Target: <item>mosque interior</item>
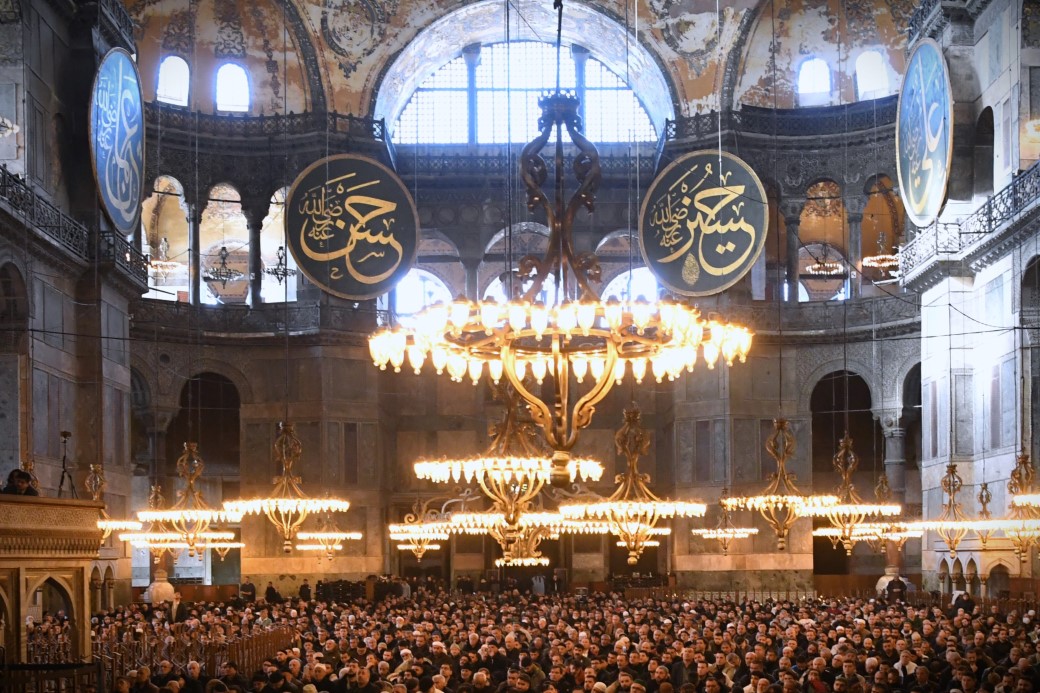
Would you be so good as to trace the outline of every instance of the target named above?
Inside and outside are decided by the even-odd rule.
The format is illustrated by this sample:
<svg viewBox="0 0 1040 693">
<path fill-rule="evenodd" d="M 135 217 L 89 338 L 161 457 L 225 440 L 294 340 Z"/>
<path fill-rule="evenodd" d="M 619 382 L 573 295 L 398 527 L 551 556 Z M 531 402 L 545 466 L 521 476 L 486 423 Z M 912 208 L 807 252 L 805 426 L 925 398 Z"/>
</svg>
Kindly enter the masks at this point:
<svg viewBox="0 0 1040 693">
<path fill-rule="evenodd" d="M 27 616 L 59 603 L 94 610 L 139 599 L 161 570 L 181 589 L 211 598 L 236 592 L 244 576 L 294 595 L 303 580 L 361 580 L 377 575 L 498 580 L 504 542 L 492 532 L 453 531 L 424 554 L 399 549 L 387 526 L 503 505 L 463 473 L 417 477 L 415 463 L 515 452 L 494 446 L 503 437 L 557 466 L 527 510 L 548 512 L 581 498 L 609 498 L 635 459 L 652 495 L 679 503 L 635 554 L 612 533 L 550 529 L 541 534 L 540 562 L 504 570 L 553 576 L 575 590 L 615 585 L 703 592 L 866 593 L 897 574 L 921 591 L 994 597 L 1040 593 L 1040 532 L 1031 509 L 1013 501 L 1032 492 L 1040 442 L 1040 269 L 1040 3 L 1024 0 L 564 0 L 561 14 L 548 0 L 94 0 L 0 0 L 0 469 L 31 471 L 39 498 L 0 495 L 0 610 L 10 644 Z M 529 310 L 595 295 L 605 306 L 686 306 L 716 335 L 728 324 L 748 329 L 749 347 L 709 365 L 707 346 L 689 370 L 659 376 L 652 359 L 635 358 L 622 378 L 592 376 L 607 392 L 580 416 L 559 425 L 574 437 L 557 441 L 551 432 L 589 385 L 562 371 L 575 392 L 533 372 L 560 367 L 551 355 L 532 360 L 518 396 L 508 359 L 491 354 L 485 377 L 449 377 L 374 358 L 373 334 L 420 335 L 435 304 L 506 305 L 531 286 Z M 683 293 L 652 247 L 663 178 L 687 190 L 675 173 L 693 161 L 750 174 L 746 203 L 760 213 L 740 269 L 719 271 L 710 290 Z M 415 228 L 409 249 L 363 228 L 377 197 L 343 204 L 376 262 L 393 246 L 400 254 L 389 282 L 349 269 L 346 285 L 327 253 L 309 252 L 299 221 L 303 189 L 342 162 L 360 161 L 398 196 L 394 222 Z M 341 531 L 340 550 L 301 551 L 263 513 L 227 514 L 232 542 L 155 551 L 94 527 L 97 516 L 129 520 L 137 511 L 270 497 L 274 477 L 315 502 L 298 532 Z M 837 493 L 845 504 L 899 504 L 873 536 L 824 536 L 836 512 L 802 510 L 785 526 L 749 502 L 779 480 L 801 501 Z M 679 227 L 723 247 L 734 229 L 715 219 L 724 205 L 687 199 Z M 582 135 L 540 124 L 539 97 L 563 92 L 550 106 L 576 111 Z M 563 220 L 550 203 L 581 193 L 591 167 L 599 189 Z M 600 462 L 603 474 L 586 480 L 560 471 L 578 459 Z M 102 60 L 124 54 L 115 92 L 106 91 Z M 546 162 L 528 168 L 526 145 L 543 132 Z M 519 475 L 497 491 L 513 499 L 533 482 Z M 755 528 L 725 543 L 699 529 Z M 571 274 L 538 262 L 566 254 Z M 331 498 L 350 501 L 344 512 L 325 512 Z M 107 138 L 101 101 L 118 124 Z M 912 56 L 938 56 L 929 73 Z M 593 510 L 567 523 L 593 525 Z M 540 171 L 545 196 L 530 195 Z M 378 294 L 342 289 L 377 284 Z"/>
</svg>

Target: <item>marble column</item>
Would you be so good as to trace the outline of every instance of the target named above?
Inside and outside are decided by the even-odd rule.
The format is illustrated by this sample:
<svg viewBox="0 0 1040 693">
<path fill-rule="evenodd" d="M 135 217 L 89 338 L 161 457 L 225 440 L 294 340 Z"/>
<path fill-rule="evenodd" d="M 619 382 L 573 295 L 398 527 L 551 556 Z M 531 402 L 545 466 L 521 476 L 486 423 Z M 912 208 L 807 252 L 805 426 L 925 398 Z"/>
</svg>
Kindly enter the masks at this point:
<svg viewBox="0 0 1040 693">
<path fill-rule="evenodd" d="M 249 304 L 254 308 L 259 307 L 262 301 L 261 295 L 263 274 L 263 265 L 261 255 L 261 234 L 263 221 L 267 214 L 269 204 L 263 200 L 251 201 L 247 204 L 243 200 L 243 211 L 247 223 L 249 243 L 248 266 L 249 290 Z"/>
<path fill-rule="evenodd" d="M 786 230 L 786 257 L 785 261 L 786 271 L 787 302 L 798 303 L 798 292 L 800 275 L 799 262 L 799 252 L 801 245 L 799 237 L 800 218 L 805 202 L 800 199 L 782 201 L 779 206 L 779 212 L 784 219 Z M 778 258 L 778 262 L 783 259 Z"/>
<path fill-rule="evenodd" d="M 201 282 L 202 270 L 201 266 L 200 229 L 202 210 L 198 204 L 189 205 L 188 220 L 189 258 L 189 303 L 195 307 L 201 304 Z"/>
<path fill-rule="evenodd" d="M 799 260 L 799 253 L 800 245 L 799 234 L 800 216 L 789 217 L 785 216 L 785 221 L 787 237 L 786 280 L 787 290 L 786 301 L 792 303 L 798 303 L 800 275 Z"/>
<path fill-rule="evenodd" d="M 865 208 L 865 199 L 861 197 L 850 197 L 844 200 L 848 230 L 848 246 L 846 250 L 846 256 L 849 272 L 849 294 L 852 299 L 859 296 L 861 292 L 862 266 L 863 251 L 862 246 L 862 228 L 863 212 Z"/>
<path fill-rule="evenodd" d="M 889 482 L 893 502 L 905 504 L 906 490 L 906 473 L 905 442 L 906 430 L 899 425 L 899 421 L 893 417 L 885 417 L 882 421 L 882 426 L 884 438 L 884 469 Z M 895 542 L 888 541 L 886 545 L 886 575 L 897 575 L 902 573 L 904 563 L 902 547 Z"/>
</svg>

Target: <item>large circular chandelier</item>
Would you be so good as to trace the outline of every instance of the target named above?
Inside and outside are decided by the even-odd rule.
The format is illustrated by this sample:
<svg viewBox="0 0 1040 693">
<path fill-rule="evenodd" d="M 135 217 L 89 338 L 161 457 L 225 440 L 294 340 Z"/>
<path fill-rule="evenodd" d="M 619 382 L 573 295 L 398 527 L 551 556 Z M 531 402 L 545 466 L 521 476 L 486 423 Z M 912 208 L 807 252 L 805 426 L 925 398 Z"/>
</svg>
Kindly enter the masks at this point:
<svg viewBox="0 0 1040 693">
<path fill-rule="evenodd" d="M 615 434 L 615 445 L 618 453 L 626 457 L 626 471 L 616 476 L 617 489 L 607 498 L 594 501 L 578 501 L 561 504 L 560 511 L 566 517 L 574 519 L 588 519 L 605 521 L 611 533 L 620 539 L 619 545 L 628 550 L 627 563 L 635 565 L 644 549 L 657 539 L 653 537 L 670 533 L 670 528 L 658 527 L 662 519 L 676 517 L 700 517 L 706 513 L 706 505 L 700 502 L 662 499 L 655 495 L 648 486 L 650 475 L 638 471 L 639 458 L 648 452 L 651 440 L 649 433 L 641 425 L 641 412 L 636 406 L 625 410 L 623 425 Z"/>
<path fill-rule="evenodd" d="M 790 529 L 799 517 L 819 515 L 827 508 L 839 504 L 838 496 L 826 494 L 804 494 L 796 487 L 794 475 L 787 470 L 786 465 L 795 452 L 795 441 L 786 419 L 778 418 L 774 420 L 774 429 L 765 446 L 768 453 L 777 462 L 777 470 L 771 477 L 771 481 L 763 491 L 756 495 L 727 497 L 720 500 L 728 510 L 747 509 L 759 512 L 776 534 L 778 550 L 785 550 Z"/>
<path fill-rule="evenodd" d="M 296 550 L 317 552 L 319 560 L 325 558 L 330 560 L 335 557 L 336 553 L 343 550 L 345 541 L 359 541 L 363 539 L 363 533 L 354 531 L 343 531 L 338 528 L 330 512 L 326 512 L 317 531 L 299 531 L 295 534 L 298 540 L 295 546 Z"/>
<path fill-rule="evenodd" d="M 732 513 L 720 498 L 719 504 L 720 508 L 720 517 L 715 527 L 709 528 L 691 528 L 691 534 L 709 540 L 716 540 L 724 556 L 728 554 L 729 549 L 735 540 L 749 538 L 759 533 L 758 528 L 737 526 L 732 522 Z M 728 489 L 723 488 L 721 497 L 725 498 L 728 494 Z"/>
<path fill-rule="evenodd" d="M 185 483 L 185 487 L 178 491 L 178 501 L 168 509 L 155 508 L 138 512 L 138 519 L 143 523 L 151 523 L 151 528 L 157 543 L 164 543 L 163 534 L 174 536 L 169 540 L 184 545 L 170 548 L 184 548 L 192 556 L 205 547 L 207 541 L 228 541 L 233 539 L 233 533 L 217 530 L 217 525 L 240 522 L 242 514 L 224 509 L 211 508 L 205 501 L 200 490 L 194 487 L 204 468 L 204 463 L 197 451 L 197 442 L 184 442 L 184 451 L 175 464 L 178 475 Z"/>
<path fill-rule="evenodd" d="M 326 512 L 346 512 L 351 505 L 348 501 L 332 498 L 311 498 L 306 496 L 301 487 L 301 477 L 294 475 L 294 468 L 302 455 L 302 445 L 294 431 L 294 424 L 282 421 L 279 425 L 279 433 L 274 442 L 274 458 L 281 466 L 282 474 L 274 478 L 274 488 L 270 497 L 224 501 L 225 511 L 241 516 L 247 514 L 264 514 L 279 532 L 283 540 L 283 551 L 289 553 L 292 549 L 295 535 L 310 514 Z"/>
<path fill-rule="evenodd" d="M 819 514 L 830 522 L 831 527 L 815 529 L 812 536 L 827 536 L 835 548 L 840 544 L 844 549 L 847 555 L 851 556 L 855 543 L 864 536 L 856 531 L 861 525 L 877 518 L 898 516 L 902 511 L 901 505 L 889 503 L 867 503 L 858 494 L 852 481 L 853 475 L 859 465 L 859 459 L 853 448 L 853 441 L 847 430 L 839 442 L 839 448 L 833 458 L 833 464 L 841 479 L 838 491 L 839 502 L 820 509 Z M 822 530 L 837 530 L 832 532 Z"/>
<path fill-rule="evenodd" d="M 568 459 L 581 429 L 590 424 L 596 406 L 626 375 L 639 383 L 649 374 L 659 382 L 692 370 L 701 358 L 709 369 L 721 358 L 728 364 L 745 360 L 753 339 L 749 329 L 704 316 L 695 308 L 677 302 L 603 301 L 593 283 L 600 275 L 599 259 L 592 253 L 578 253 L 572 237 L 573 222 L 581 206 L 592 212 L 601 174 L 598 150 L 580 132 L 579 100 L 571 94 L 556 92 L 540 99 L 539 133 L 520 153 L 520 175 L 526 189 L 529 209 L 543 211 L 550 233 L 544 257 L 527 256 L 520 260 L 517 274 L 509 272 L 508 302 L 459 300 L 430 306 L 419 315 L 415 327 L 384 328 L 369 337 L 370 354 L 376 367 L 400 371 L 405 362 L 418 374 L 428 360 L 436 372 L 459 382 L 467 377 L 476 384 L 486 375 L 492 382 L 507 381 L 524 400 L 559 465 Z M 565 161 L 562 134 L 564 128 L 578 151 L 574 165 L 578 187 L 568 200 L 563 199 Z M 554 196 L 543 190 L 549 167 L 540 153 L 555 132 Z M 529 374 L 539 384 L 551 378 L 553 394 L 543 398 L 540 388 L 529 388 L 524 381 Z M 557 289 L 551 304 L 536 300 L 551 275 Z M 582 386 L 580 395 L 572 391 L 572 379 Z"/>
<path fill-rule="evenodd" d="M 414 465 L 416 477 L 438 483 L 456 481 L 476 482 L 485 496 L 491 501 L 494 510 L 504 515 L 506 524 L 516 525 L 520 516 L 531 509 L 531 504 L 546 485 L 558 479 L 573 481 L 599 480 L 604 469 L 600 463 L 592 460 L 568 457 L 562 464 L 554 464 L 553 460 L 538 443 L 537 433 L 532 423 L 520 419 L 518 391 L 504 383 L 493 386 L 494 397 L 504 404 L 503 420 L 490 426 L 491 440 L 483 454 L 471 458 L 426 460 L 417 461 Z"/>
</svg>

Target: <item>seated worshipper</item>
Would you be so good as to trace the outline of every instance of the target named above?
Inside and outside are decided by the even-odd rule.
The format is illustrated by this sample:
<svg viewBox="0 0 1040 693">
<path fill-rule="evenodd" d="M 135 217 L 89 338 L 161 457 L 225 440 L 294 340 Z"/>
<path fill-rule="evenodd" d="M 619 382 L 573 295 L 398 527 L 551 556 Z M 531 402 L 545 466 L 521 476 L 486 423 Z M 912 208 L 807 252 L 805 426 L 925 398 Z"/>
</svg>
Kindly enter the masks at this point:
<svg viewBox="0 0 1040 693">
<path fill-rule="evenodd" d="M 2 491 L 3 494 L 30 496 L 39 496 L 38 490 L 31 485 L 32 477 L 29 473 L 21 469 L 14 469 L 10 473 L 6 484 Z"/>
</svg>

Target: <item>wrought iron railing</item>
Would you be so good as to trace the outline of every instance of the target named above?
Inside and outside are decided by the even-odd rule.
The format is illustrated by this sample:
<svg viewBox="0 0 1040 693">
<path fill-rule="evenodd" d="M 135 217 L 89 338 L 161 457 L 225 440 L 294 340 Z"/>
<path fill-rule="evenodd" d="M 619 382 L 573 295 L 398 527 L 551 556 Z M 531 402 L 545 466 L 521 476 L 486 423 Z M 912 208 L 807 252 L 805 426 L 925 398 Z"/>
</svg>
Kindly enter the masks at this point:
<svg viewBox="0 0 1040 693">
<path fill-rule="evenodd" d="M 510 165 L 517 166 L 516 156 L 511 157 L 505 153 L 497 154 L 471 155 L 452 152 L 447 146 L 439 153 L 435 147 L 425 147 L 419 157 L 413 157 L 409 150 L 402 151 L 398 163 L 398 172 L 403 176 L 447 177 L 456 180 L 463 178 L 479 178 L 504 175 Z M 602 174 L 609 177 L 626 177 L 636 172 L 635 161 L 626 154 L 619 156 L 608 150 L 601 151 L 599 161 Z M 647 154 L 638 158 L 639 174 L 652 178 L 657 163 L 651 149 Z M 546 157 L 547 174 L 551 177 L 556 163 L 551 157 Z M 573 170 L 574 156 L 565 156 L 564 163 L 566 171 Z"/>
<path fill-rule="evenodd" d="M 284 334 L 287 323 L 289 332 L 296 334 L 316 332 L 321 329 L 345 332 L 368 333 L 376 326 L 376 312 L 371 304 L 361 303 L 358 307 L 325 305 L 267 304 L 254 308 L 245 305 L 193 306 L 186 303 L 141 298 L 133 307 L 135 325 L 157 324 L 167 331 L 186 330 L 220 334 L 241 334 L 258 336 Z"/>
<path fill-rule="evenodd" d="M 352 136 L 382 142 L 387 141 L 385 120 L 332 112 L 314 112 L 251 116 L 244 116 L 229 114 L 205 114 L 172 105 L 155 102 L 145 103 L 146 116 L 148 124 L 176 131 L 196 133 L 212 136 L 247 138 L 324 133 Z"/>
<path fill-rule="evenodd" d="M 73 693 L 82 693 L 113 690 L 111 681 L 105 681 L 100 663 L 89 663 L 47 664 L 13 664 L 0 669 L 0 689 L 6 693 L 48 693 L 52 692 Z"/>
<path fill-rule="evenodd" d="M 254 309 L 244 305 L 202 306 L 194 307 L 186 303 L 141 298 L 132 308 L 136 326 L 159 324 L 164 331 L 200 331 L 204 333 L 261 336 L 284 333 L 286 322 L 291 333 L 311 333 L 323 330 L 362 334 L 370 333 L 377 325 L 386 323 L 386 314 L 375 310 L 371 303 L 360 303 L 358 307 L 323 305 L 267 304 Z M 721 310 L 725 319 L 746 323 L 758 333 L 775 334 L 782 328 L 785 335 L 791 336 L 800 333 L 833 334 L 835 325 L 847 325 L 849 333 L 899 327 L 914 328 L 919 320 L 920 312 L 919 296 L 913 292 L 891 296 L 856 300 L 847 303 L 832 301 L 779 305 L 771 301 L 734 304 Z"/>
<path fill-rule="evenodd" d="M 90 243 L 90 230 L 60 210 L 33 189 L 25 180 L 9 171 L 5 165 L 0 167 L 0 199 L 7 204 L 13 214 L 39 230 L 75 255 L 84 259 L 89 259 Z"/>
<path fill-rule="evenodd" d="M 135 25 L 133 19 L 120 0 L 100 0 L 99 7 L 104 17 L 110 22 L 113 27 L 119 34 L 126 46 L 131 48 L 135 46 Z"/>
<path fill-rule="evenodd" d="M 941 4 L 941 0 L 925 0 L 919 3 L 911 16 L 908 27 L 908 44 L 912 44 L 919 38 L 920 38 L 932 15 Z"/>
<path fill-rule="evenodd" d="M 899 252 L 901 275 L 905 277 L 939 255 L 955 255 L 965 250 L 973 244 L 1005 228 L 1011 222 L 1024 213 L 1036 207 L 1040 197 L 1040 160 L 1023 173 L 1015 177 L 1010 184 L 993 196 L 973 213 L 959 222 L 945 223 L 935 223 L 930 226 L 918 229 L 916 237 L 902 247 Z"/>
<path fill-rule="evenodd" d="M 26 652 L 26 663 L 33 664 L 49 664 L 70 663 L 78 661 L 72 649 L 71 633 L 66 630 L 55 632 L 48 627 L 40 625 L 27 633 Z"/>
<path fill-rule="evenodd" d="M 669 141 L 696 140 L 707 139 L 721 131 L 734 131 L 783 136 L 809 136 L 834 135 L 867 130 L 882 126 L 889 126 L 895 122 L 898 99 L 897 94 L 874 100 L 839 106 L 791 109 L 773 109 L 745 106 L 739 110 L 724 111 L 721 115 L 717 112 L 701 113 L 666 121 L 665 139 Z"/>
<path fill-rule="evenodd" d="M 148 284 L 149 257 L 117 233 L 107 232 L 99 235 L 98 261 L 111 263 L 139 284 L 143 289 Z"/>
<path fill-rule="evenodd" d="M 103 634 L 96 638 L 92 644 L 92 650 L 95 661 L 101 662 L 106 680 L 122 676 L 144 664 L 157 672 L 159 663 L 164 660 L 171 662 L 176 672 L 185 672 L 189 661 L 199 661 L 204 675 L 217 676 L 224 662 L 235 661 L 240 671 L 249 675 L 261 669 L 263 661 L 282 649 L 292 645 L 296 634 L 291 626 L 278 625 L 262 632 L 235 637 L 210 637 L 197 630 L 188 630 L 176 625 L 171 634 L 160 638 L 153 634 L 145 634 L 129 639 L 112 639 Z"/>
</svg>

